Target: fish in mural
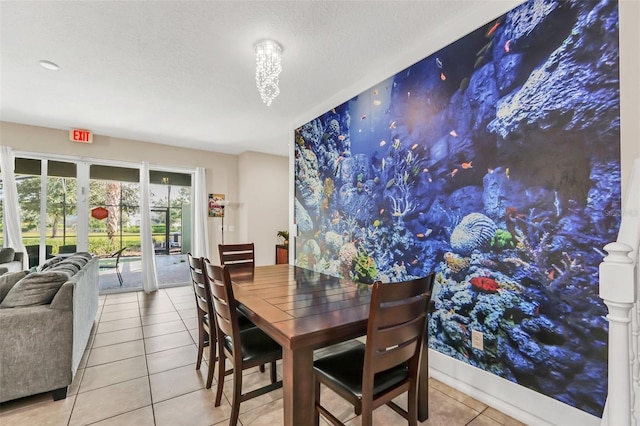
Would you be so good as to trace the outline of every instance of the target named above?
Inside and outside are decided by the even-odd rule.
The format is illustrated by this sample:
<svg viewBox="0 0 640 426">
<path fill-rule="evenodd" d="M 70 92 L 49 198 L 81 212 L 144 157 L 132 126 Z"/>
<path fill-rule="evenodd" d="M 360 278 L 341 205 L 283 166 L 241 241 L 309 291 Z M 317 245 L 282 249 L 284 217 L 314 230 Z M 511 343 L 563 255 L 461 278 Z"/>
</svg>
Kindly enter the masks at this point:
<svg viewBox="0 0 640 426">
<path fill-rule="evenodd" d="M 380 147 L 384 147 L 386 145 L 386 141 L 384 140 L 382 140 L 379 145 Z"/>
<path fill-rule="evenodd" d="M 473 168 L 472 163 L 472 161 L 468 161 L 470 162 L 465 162 L 461 163 L 461 168 L 464 169 L 469 169 Z"/>
<path fill-rule="evenodd" d="M 449 136 L 450 135 L 453 137 L 458 137 L 458 135 L 456 131 L 457 130 L 452 130 L 449 132 Z"/>
<path fill-rule="evenodd" d="M 452 179 L 459 171 L 459 169 L 458 168 L 454 168 L 449 174 L 449 175 Z"/>
<path fill-rule="evenodd" d="M 443 64 L 441 60 L 440 59 L 436 57 L 435 60 L 437 67 L 441 69 L 443 68 Z"/>
<path fill-rule="evenodd" d="M 503 18 L 499 18 L 499 19 L 495 21 L 495 22 L 489 29 L 486 34 L 487 39 L 488 38 L 493 37 L 496 31 L 501 24 Z"/>
<path fill-rule="evenodd" d="M 396 121 L 392 121 L 389 125 L 389 129 L 395 129 L 396 127 Z"/>
<path fill-rule="evenodd" d="M 463 78 L 460 84 L 459 89 L 462 93 L 463 92 L 468 88 L 470 80 L 469 77 L 464 77 L 466 78 Z"/>
<path fill-rule="evenodd" d="M 446 75 L 443 73 L 440 74 L 440 78 L 442 81 L 446 81 Z"/>
<path fill-rule="evenodd" d="M 507 53 L 509 53 L 511 49 L 511 41 L 510 39 L 506 41 L 504 47 L 504 51 Z"/>
<path fill-rule="evenodd" d="M 379 106 L 383 103 L 380 100 L 376 99 L 374 100 L 373 101 L 373 105 L 375 106 Z"/>
<path fill-rule="evenodd" d="M 493 40 L 491 40 L 481 49 L 477 52 L 476 56 L 478 57 L 482 56 L 486 56 L 485 55 L 493 45 Z"/>
<path fill-rule="evenodd" d="M 481 292 L 486 293 L 494 293 L 498 291 L 499 285 L 494 279 L 486 277 L 474 277 L 469 280 L 473 288 Z"/>
</svg>

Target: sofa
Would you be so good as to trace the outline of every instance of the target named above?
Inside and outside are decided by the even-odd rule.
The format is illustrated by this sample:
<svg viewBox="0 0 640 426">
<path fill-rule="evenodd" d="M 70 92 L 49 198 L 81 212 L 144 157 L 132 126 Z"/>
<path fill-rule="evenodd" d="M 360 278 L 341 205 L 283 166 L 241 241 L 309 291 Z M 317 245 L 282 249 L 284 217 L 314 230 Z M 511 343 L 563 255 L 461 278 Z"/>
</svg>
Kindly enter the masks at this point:
<svg viewBox="0 0 640 426">
<path fill-rule="evenodd" d="M 65 259 L 57 257 L 49 260 L 35 272 L 24 271 L 4 274 L 0 278 L 0 403 L 34 394 L 52 391 L 54 401 L 66 398 L 68 387 L 72 382 L 88 342 L 95 319 L 98 305 L 98 260 L 87 253 L 76 253 Z"/>
<path fill-rule="evenodd" d="M 13 248 L 0 248 L 0 274 L 10 272 L 15 272 L 19 271 L 23 269 L 23 253 L 19 252 L 15 252 Z"/>
</svg>

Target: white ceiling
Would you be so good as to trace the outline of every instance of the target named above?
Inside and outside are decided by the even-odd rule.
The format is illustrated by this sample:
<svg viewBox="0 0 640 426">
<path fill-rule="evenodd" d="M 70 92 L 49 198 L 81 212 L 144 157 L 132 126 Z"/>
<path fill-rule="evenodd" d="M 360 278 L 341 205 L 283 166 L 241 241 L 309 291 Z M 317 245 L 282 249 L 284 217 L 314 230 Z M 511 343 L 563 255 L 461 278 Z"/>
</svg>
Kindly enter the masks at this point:
<svg viewBox="0 0 640 426">
<path fill-rule="evenodd" d="M 330 1 L 10 1 L 0 0 L 0 120 L 60 129 L 87 128 L 97 134 L 237 154 L 247 151 L 286 155 L 293 128 L 349 98 L 483 24 L 513 6 L 514 0 Z M 283 71 L 280 76 L 281 93 L 270 108 L 263 104 L 255 86 L 254 43 L 264 38 L 276 39 L 283 47 Z M 59 71 L 47 71 L 38 65 L 42 59 L 59 64 Z"/>
</svg>

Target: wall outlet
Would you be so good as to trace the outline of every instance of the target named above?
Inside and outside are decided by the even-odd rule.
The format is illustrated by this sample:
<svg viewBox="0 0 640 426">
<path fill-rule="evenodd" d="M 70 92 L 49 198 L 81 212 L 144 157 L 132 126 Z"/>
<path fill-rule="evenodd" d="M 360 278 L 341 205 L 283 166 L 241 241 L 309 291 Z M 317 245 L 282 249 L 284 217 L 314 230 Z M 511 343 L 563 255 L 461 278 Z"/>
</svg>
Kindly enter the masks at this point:
<svg viewBox="0 0 640 426">
<path fill-rule="evenodd" d="M 479 350 L 483 351 L 483 333 L 479 331 L 473 330 L 472 331 L 472 347 Z"/>
</svg>

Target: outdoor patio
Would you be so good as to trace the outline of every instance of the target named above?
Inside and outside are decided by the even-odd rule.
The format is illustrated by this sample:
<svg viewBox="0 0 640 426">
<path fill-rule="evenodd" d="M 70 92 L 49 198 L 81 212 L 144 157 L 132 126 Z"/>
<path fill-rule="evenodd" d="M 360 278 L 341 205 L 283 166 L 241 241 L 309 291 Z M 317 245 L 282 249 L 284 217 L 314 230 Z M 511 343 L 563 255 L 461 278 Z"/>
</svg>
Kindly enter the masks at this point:
<svg viewBox="0 0 640 426">
<path fill-rule="evenodd" d="M 142 262 L 140 256 L 129 256 L 127 257 L 121 257 L 119 263 L 119 268 L 123 281 L 122 287 L 117 276 L 116 269 L 112 268 L 99 270 L 99 284 L 100 294 L 104 294 L 140 290 L 142 287 Z M 166 287 L 185 286 L 190 284 L 189 271 L 186 254 L 176 254 L 172 255 L 157 255 L 156 260 L 158 280 L 160 287 Z M 101 265 L 109 262 L 113 263 L 113 259 L 106 258 L 100 260 Z"/>
</svg>

